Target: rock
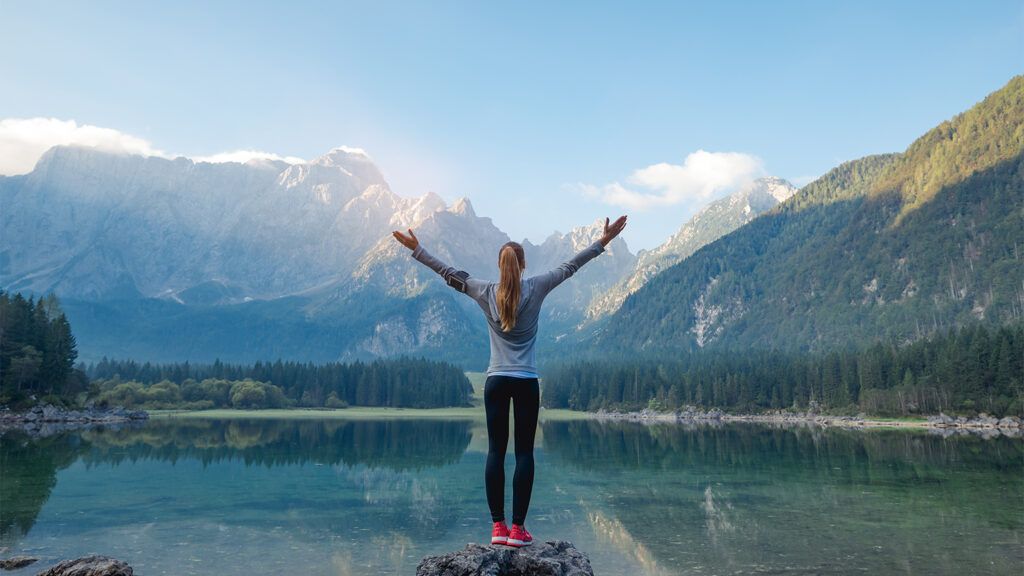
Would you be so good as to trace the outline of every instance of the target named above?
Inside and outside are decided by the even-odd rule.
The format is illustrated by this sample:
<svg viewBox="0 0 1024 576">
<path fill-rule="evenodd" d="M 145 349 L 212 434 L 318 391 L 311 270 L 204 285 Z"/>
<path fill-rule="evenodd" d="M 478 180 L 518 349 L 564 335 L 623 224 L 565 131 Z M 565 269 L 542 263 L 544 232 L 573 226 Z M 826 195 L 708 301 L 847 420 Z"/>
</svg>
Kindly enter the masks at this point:
<svg viewBox="0 0 1024 576">
<path fill-rule="evenodd" d="M 15 556 L 7 559 L 0 559 L 0 569 L 7 570 L 15 570 L 29 565 L 37 561 L 38 558 L 27 556 Z"/>
<path fill-rule="evenodd" d="M 593 576 L 593 570 L 587 557 L 568 541 L 535 542 L 532 546 L 517 548 L 469 544 L 463 550 L 438 556 L 426 556 L 417 567 L 416 576 Z"/>
<path fill-rule="evenodd" d="M 41 420 L 46 421 L 60 421 L 65 419 L 63 411 L 57 407 L 49 404 L 47 404 L 42 406 L 41 411 Z"/>
<path fill-rule="evenodd" d="M 978 425 L 988 428 L 993 428 L 998 427 L 999 419 L 992 416 L 985 414 L 981 414 L 977 420 Z"/>
<path fill-rule="evenodd" d="M 999 420 L 998 425 L 999 428 L 1017 428 L 1021 426 L 1021 422 L 1020 419 L 1014 416 L 1007 416 Z"/>
<path fill-rule="evenodd" d="M 126 562 L 103 556 L 94 555 L 71 560 L 63 561 L 43 572 L 38 573 L 37 576 L 133 576 L 133 570 Z"/>
</svg>

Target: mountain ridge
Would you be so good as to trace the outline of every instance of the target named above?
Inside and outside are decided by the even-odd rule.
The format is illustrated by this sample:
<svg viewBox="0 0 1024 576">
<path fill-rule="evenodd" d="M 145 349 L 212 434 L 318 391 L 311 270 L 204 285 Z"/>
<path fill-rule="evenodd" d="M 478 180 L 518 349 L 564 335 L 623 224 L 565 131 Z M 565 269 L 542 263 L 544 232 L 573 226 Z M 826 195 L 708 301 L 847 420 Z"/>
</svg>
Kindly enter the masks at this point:
<svg viewBox="0 0 1024 576">
<path fill-rule="evenodd" d="M 614 342 L 623 352 L 677 353 L 711 347 L 742 350 L 752 347 L 790 347 L 812 350 L 878 341 L 906 343 L 934 331 L 977 321 L 1003 323 L 1022 317 L 1024 264 L 1017 248 L 1024 243 L 1024 78 L 1017 77 L 976 106 L 916 140 L 901 154 L 879 155 L 843 163 L 761 217 L 707 245 L 653 279 L 627 299 L 601 332 L 583 336 L 579 349 L 594 348 Z M 914 175 L 934 172 L 949 176 L 925 203 L 906 190 Z M 945 159 L 974 154 L 969 170 L 962 161 L 940 166 Z M 976 130 L 972 126 L 995 126 L 990 131 Z"/>
</svg>

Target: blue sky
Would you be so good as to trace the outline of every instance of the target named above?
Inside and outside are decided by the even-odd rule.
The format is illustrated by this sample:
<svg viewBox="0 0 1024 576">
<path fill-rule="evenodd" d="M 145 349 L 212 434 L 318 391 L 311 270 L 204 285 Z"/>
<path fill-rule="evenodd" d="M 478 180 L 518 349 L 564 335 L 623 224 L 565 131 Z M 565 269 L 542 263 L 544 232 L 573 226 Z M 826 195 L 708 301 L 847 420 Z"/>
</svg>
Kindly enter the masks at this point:
<svg viewBox="0 0 1024 576">
<path fill-rule="evenodd" d="M 659 244 L 702 204 L 760 173 L 805 182 L 841 162 L 873 153 L 901 150 L 927 129 L 967 108 L 1024 70 L 1024 0 L 964 2 L 493 2 L 65 2 L 0 0 L 0 118 L 50 117 L 118 130 L 171 153 L 198 156 L 245 148 L 311 159 L 340 144 L 364 148 L 377 162 L 399 195 L 419 195 L 431 189 L 450 201 L 463 196 L 514 238 L 537 240 L 602 216 L 630 212 L 626 239 L 634 249 Z"/>
</svg>

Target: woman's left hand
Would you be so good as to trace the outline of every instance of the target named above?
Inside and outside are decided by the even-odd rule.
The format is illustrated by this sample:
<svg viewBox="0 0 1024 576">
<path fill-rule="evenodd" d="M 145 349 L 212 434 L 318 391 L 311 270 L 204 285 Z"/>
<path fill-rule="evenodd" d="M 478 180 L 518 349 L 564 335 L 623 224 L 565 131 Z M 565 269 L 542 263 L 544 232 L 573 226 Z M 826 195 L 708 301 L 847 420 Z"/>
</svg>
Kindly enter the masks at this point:
<svg viewBox="0 0 1024 576">
<path fill-rule="evenodd" d="M 409 236 L 407 236 L 398 231 L 393 231 L 393 235 L 397 241 L 410 250 L 415 250 L 420 243 L 410 227 L 407 231 Z"/>
<path fill-rule="evenodd" d="M 609 223 L 609 219 L 607 217 L 605 223 L 603 236 L 600 239 L 601 244 L 606 247 L 614 238 L 618 236 L 625 227 L 627 220 L 627 215 L 622 215 L 613 223 Z"/>
</svg>

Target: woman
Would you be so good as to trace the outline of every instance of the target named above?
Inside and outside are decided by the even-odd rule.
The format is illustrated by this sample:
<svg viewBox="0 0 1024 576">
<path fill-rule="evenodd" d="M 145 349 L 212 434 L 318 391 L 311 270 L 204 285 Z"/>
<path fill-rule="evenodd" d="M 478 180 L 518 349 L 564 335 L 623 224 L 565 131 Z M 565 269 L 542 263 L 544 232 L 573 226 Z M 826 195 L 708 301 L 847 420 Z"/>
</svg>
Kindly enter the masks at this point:
<svg viewBox="0 0 1024 576">
<path fill-rule="evenodd" d="M 493 524 L 491 543 L 517 547 L 531 545 L 532 537 L 524 525 L 532 491 L 534 472 L 533 448 L 539 408 L 539 387 L 534 348 L 541 306 L 547 294 L 601 252 L 625 228 L 627 216 L 622 216 L 610 225 L 606 217 L 603 236 L 562 265 L 543 274 L 524 279 L 522 275 L 526 262 L 522 246 L 514 242 L 505 243 L 499 251 L 498 262 L 500 278 L 497 283 L 480 280 L 445 264 L 424 250 L 412 230 L 406 235 L 396 231 L 392 234 L 404 246 L 412 250 L 412 257 L 441 275 L 450 285 L 474 299 L 482 309 L 487 320 L 490 342 L 490 359 L 484 391 L 484 399 L 489 443 L 485 474 L 486 493 Z M 512 530 L 505 525 L 504 504 L 504 462 L 508 439 L 510 401 L 513 408 L 515 420 L 515 470 L 513 479 Z"/>
</svg>

